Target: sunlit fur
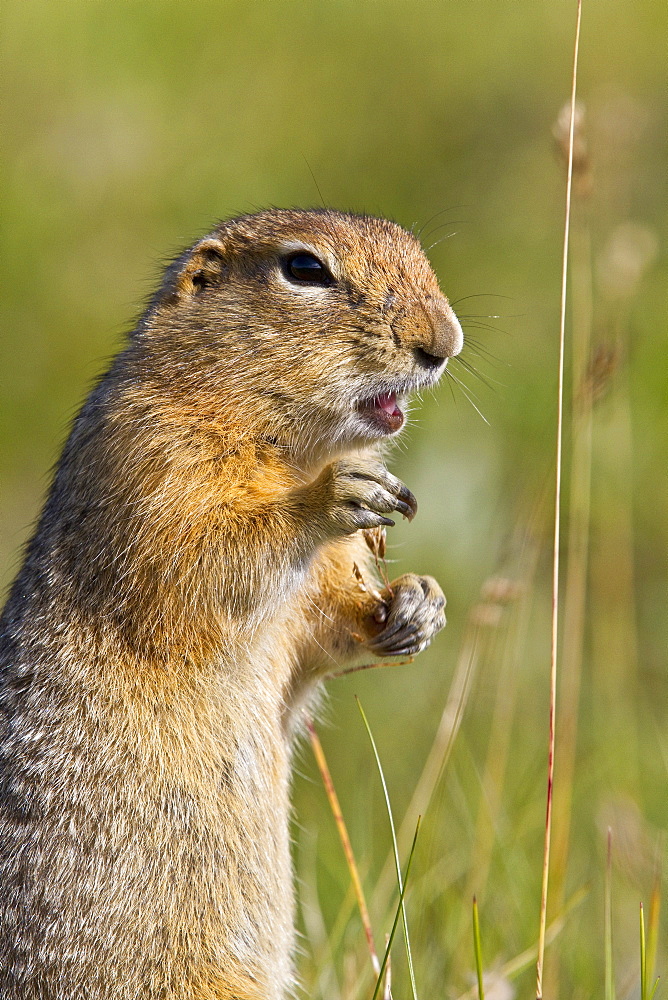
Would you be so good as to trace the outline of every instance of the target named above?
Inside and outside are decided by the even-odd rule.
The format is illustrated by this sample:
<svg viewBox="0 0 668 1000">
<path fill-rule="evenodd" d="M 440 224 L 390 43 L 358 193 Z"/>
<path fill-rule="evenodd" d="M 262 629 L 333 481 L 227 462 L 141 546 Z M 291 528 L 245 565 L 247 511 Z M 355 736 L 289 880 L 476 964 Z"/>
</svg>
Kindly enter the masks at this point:
<svg viewBox="0 0 668 1000">
<path fill-rule="evenodd" d="M 360 637 L 373 634 L 376 599 L 359 587 L 352 563 L 374 578 L 362 533 L 331 541 L 320 474 L 330 461 L 350 454 L 373 456 L 386 436 L 358 410 L 360 402 L 394 391 L 401 396 L 434 383 L 461 344 L 461 331 L 415 238 L 391 222 L 327 211 L 270 211 L 225 222 L 173 263 L 141 321 L 76 418 L 36 532 L 1 619 L 0 652 L 0 996 L 6 1000 L 276 1000 L 292 990 L 293 906 L 288 831 L 291 746 L 301 707 L 309 701 L 323 673 L 360 655 Z M 334 281 L 327 287 L 298 284 L 286 277 L 281 259 L 294 248 L 314 253 L 327 265 Z M 444 362 L 428 369 L 416 357 L 418 347 Z"/>
</svg>

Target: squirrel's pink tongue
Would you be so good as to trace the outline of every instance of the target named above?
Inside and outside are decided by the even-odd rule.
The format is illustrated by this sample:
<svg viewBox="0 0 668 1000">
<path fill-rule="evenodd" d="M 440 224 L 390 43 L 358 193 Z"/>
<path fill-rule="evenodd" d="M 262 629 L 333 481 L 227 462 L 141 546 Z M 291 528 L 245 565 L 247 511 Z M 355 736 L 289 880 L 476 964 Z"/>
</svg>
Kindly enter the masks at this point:
<svg viewBox="0 0 668 1000">
<path fill-rule="evenodd" d="M 393 434 L 401 428 L 404 422 L 405 418 L 397 402 L 396 393 L 385 393 L 359 402 L 358 409 L 366 418 L 371 420 L 375 428 L 381 430 L 383 434 Z"/>
<path fill-rule="evenodd" d="M 378 407 L 391 415 L 400 412 L 396 402 L 396 395 L 392 393 L 390 394 L 382 395 L 376 398 L 375 402 Z"/>
</svg>

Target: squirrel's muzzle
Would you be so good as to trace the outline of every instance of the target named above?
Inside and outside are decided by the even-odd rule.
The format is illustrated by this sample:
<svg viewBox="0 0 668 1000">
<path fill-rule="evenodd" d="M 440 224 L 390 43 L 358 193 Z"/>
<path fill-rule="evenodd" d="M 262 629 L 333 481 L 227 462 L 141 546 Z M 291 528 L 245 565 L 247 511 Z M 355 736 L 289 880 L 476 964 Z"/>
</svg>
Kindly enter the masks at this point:
<svg viewBox="0 0 668 1000">
<path fill-rule="evenodd" d="M 423 357 L 430 360 L 432 366 L 440 365 L 443 361 L 460 353 L 463 346 L 463 331 L 455 313 L 446 299 L 430 296 L 425 300 L 419 301 L 398 315 L 392 325 L 395 336 L 400 337 L 403 343 L 412 348 L 420 361 Z"/>
</svg>

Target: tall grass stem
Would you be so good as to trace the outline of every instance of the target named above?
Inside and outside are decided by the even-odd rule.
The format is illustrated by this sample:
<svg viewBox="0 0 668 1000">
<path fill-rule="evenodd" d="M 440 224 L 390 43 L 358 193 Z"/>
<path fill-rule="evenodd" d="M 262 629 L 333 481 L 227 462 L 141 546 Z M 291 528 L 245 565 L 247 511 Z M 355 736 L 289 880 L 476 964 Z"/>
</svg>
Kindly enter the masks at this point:
<svg viewBox="0 0 668 1000">
<path fill-rule="evenodd" d="M 581 203 L 582 215 L 572 232 L 571 248 L 572 351 L 571 452 L 569 487 L 566 586 L 563 605 L 562 652 L 560 670 L 558 730 L 559 734 L 559 780 L 554 789 L 554 821 L 552 839 L 552 901 L 557 910 L 564 904 L 571 834 L 573 797 L 576 769 L 582 669 L 586 622 L 591 504 L 593 408 L 593 396 L 588 375 L 591 351 L 593 312 L 593 273 L 590 223 L 586 205 Z M 555 952 L 546 965 L 549 995 L 559 996 L 560 956 Z"/>
<path fill-rule="evenodd" d="M 546 816 L 540 910 L 538 953 L 536 971 L 536 999 L 542 1000 L 543 990 L 543 971 L 547 914 L 547 907 L 554 771 L 556 698 L 557 684 L 557 640 L 558 636 L 560 523 L 564 369 L 568 258 L 573 170 L 573 152 L 578 59 L 582 4 L 582 0 L 578 0 L 573 63 L 569 135 L 568 175 L 566 189 L 566 206 L 564 230 L 560 318 L 556 461 L 552 612 L 548 771 Z"/>
</svg>

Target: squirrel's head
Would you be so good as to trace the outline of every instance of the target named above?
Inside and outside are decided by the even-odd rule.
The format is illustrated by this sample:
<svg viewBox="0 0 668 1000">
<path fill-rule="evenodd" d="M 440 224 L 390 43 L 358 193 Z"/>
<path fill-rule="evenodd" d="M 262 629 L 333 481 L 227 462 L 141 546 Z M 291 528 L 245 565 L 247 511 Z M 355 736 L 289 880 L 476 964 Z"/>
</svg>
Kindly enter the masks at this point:
<svg viewBox="0 0 668 1000">
<path fill-rule="evenodd" d="M 235 419 L 243 402 L 249 423 L 280 443 L 308 449 L 338 451 L 397 434 L 404 422 L 403 403 L 411 393 L 434 384 L 463 345 L 462 329 L 415 236 L 390 221 L 329 210 L 271 210 L 225 222 L 180 257 L 168 270 L 163 285 L 135 336 L 170 376 L 169 383 L 213 416 L 218 399 L 223 410 L 234 399 Z"/>
</svg>

